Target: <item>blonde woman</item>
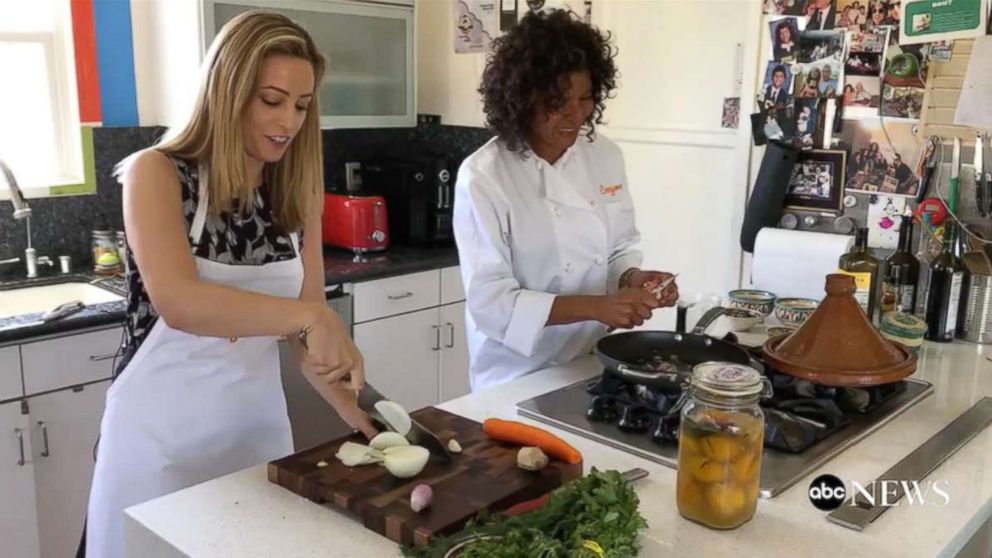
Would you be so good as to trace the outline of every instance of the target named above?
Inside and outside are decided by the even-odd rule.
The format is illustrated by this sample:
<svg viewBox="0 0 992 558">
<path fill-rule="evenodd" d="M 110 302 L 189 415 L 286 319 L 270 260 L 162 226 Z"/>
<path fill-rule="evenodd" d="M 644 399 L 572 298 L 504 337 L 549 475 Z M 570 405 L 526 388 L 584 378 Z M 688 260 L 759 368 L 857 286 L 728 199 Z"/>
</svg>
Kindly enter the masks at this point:
<svg viewBox="0 0 992 558">
<path fill-rule="evenodd" d="M 131 254 L 126 355 L 108 396 L 88 510 L 86 554 L 96 558 L 121 556 L 123 509 L 176 490 L 292 453 L 292 437 L 281 383 L 277 339 L 286 335 L 295 346 L 305 375 L 352 427 L 375 434 L 367 416 L 357 410 L 355 393 L 363 383 L 363 361 L 340 318 L 325 306 L 321 232 L 322 163 L 316 91 L 325 63 L 307 33 L 289 19 L 272 13 L 250 12 L 232 19 L 221 31 L 208 53 L 195 111 L 188 122 L 152 148 L 135 154 L 121 165 L 125 226 Z"/>
</svg>

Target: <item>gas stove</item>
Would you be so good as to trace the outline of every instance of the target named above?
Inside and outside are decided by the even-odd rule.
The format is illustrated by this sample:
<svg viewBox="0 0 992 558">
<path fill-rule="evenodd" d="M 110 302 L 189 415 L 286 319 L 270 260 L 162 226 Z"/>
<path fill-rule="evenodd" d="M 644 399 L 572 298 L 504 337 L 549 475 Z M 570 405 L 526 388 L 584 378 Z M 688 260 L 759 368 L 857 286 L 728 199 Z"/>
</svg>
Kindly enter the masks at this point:
<svg viewBox="0 0 992 558">
<path fill-rule="evenodd" d="M 774 394 L 761 402 L 766 424 L 760 487 L 761 498 L 772 498 L 841 452 L 864 438 L 933 392 L 932 384 L 912 378 L 886 385 L 858 389 L 826 387 L 772 371 L 763 371 L 772 383 Z M 677 462 L 677 435 L 681 408 L 687 398 L 683 392 L 674 393 L 627 382 L 605 371 L 600 377 L 580 381 L 517 405 L 518 413 L 673 468 Z"/>
</svg>

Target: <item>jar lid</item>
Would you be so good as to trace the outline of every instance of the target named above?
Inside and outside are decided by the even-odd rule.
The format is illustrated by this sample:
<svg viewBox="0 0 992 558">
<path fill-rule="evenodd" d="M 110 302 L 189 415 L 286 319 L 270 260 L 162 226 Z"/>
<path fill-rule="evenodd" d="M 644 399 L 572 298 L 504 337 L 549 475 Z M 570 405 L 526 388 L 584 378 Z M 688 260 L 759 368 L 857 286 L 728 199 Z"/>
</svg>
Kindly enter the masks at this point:
<svg viewBox="0 0 992 558">
<path fill-rule="evenodd" d="M 766 387 L 770 390 L 770 383 L 754 368 L 740 364 L 728 362 L 706 362 L 694 366 L 691 384 L 694 388 L 719 396 L 736 398 L 753 396 L 762 393 Z"/>
</svg>

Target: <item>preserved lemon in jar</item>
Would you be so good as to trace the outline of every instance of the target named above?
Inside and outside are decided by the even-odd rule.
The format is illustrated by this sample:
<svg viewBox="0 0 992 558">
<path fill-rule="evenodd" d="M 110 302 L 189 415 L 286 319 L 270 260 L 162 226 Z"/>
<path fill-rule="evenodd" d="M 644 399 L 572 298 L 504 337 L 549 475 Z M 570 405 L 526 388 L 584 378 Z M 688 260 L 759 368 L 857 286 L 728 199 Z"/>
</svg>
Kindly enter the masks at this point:
<svg viewBox="0 0 992 558">
<path fill-rule="evenodd" d="M 734 363 L 710 362 L 695 366 L 689 389 L 689 399 L 682 410 L 679 438 L 677 484 L 677 502 L 680 515 L 714 529 L 733 529 L 750 520 L 756 511 L 758 495 L 764 432 L 764 416 L 757 403 L 763 395 L 770 395 L 770 383 L 755 369 Z"/>
</svg>

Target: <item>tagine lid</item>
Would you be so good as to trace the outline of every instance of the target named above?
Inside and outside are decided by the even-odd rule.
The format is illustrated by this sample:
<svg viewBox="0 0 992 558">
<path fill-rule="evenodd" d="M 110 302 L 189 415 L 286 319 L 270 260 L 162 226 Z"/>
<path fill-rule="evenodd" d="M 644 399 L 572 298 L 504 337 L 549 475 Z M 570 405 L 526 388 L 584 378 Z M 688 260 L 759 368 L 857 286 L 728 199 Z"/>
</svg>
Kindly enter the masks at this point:
<svg viewBox="0 0 992 558">
<path fill-rule="evenodd" d="M 884 338 L 873 326 L 854 297 L 856 288 L 853 276 L 832 273 L 826 277 L 826 296 L 808 320 L 793 334 L 773 337 L 763 345 L 763 354 L 768 364 L 780 372 L 823 385 L 842 387 L 865 387 L 898 381 L 912 374 L 916 370 L 917 357 L 911 350 Z"/>
</svg>

